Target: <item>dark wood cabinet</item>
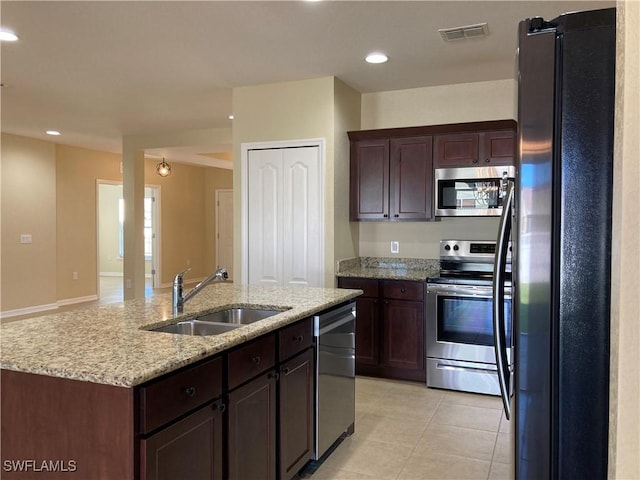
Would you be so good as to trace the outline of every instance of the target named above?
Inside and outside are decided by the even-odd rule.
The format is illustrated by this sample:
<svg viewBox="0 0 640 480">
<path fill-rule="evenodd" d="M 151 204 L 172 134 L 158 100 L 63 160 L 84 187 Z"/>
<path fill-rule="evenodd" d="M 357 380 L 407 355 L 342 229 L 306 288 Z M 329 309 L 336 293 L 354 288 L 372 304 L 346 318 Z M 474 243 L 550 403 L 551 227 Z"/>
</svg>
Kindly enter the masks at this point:
<svg viewBox="0 0 640 480">
<path fill-rule="evenodd" d="M 365 139 L 351 141 L 350 220 L 432 220 L 432 136 L 418 136 L 417 137 Z"/>
<path fill-rule="evenodd" d="M 228 478 L 232 480 L 257 479 L 272 480 L 276 478 L 276 371 L 270 371 L 229 393 L 228 412 Z"/>
<path fill-rule="evenodd" d="M 356 374 L 409 380 L 426 381 L 425 359 L 424 312 L 424 283 L 417 281 L 365 279 L 361 278 L 338 278 L 339 288 L 355 288 L 364 290 L 364 294 L 356 299 L 357 316 L 356 323 Z"/>
<path fill-rule="evenodd" d="M 141 441 L 141 480 L 172 480 L 180 478 L 185 479 L 218 480 L 223 479 L 223 428 L 222 419 L 223 405 L 221 401 L 206 406 L 153 435 Z"/>
<path fill-rule="evenodd" d="M 434 164 L 436 168 L 486 166 L 494 166 L 513 165 L 515 160 L 515 129 L 496 131 L 439 135 L 435 136 L 435 157 Z"/>
<path fill-rule="evenodd" d="M 314 446 L 314 360 L 313 349 L 309 348 L 302 353 L 280 364 L 278 389 L 279 397 L 279 403 L 278 407 L 279 417 L 278 455 L 280 468 L 278 479 L 283 480 L 288 480 L 294 477 L 301 468 L 312 458 Z"/>
<path fill-rule="evenodd" d="M 516 154 L 516 122 L 512 120 L 493 121 L 355 131 L 348 132 L 350 143 L 350 221 L 428 221 L 437 220 L 433 212 L 433 181 L 435 168 L 514 165 Z"/>
</svg>

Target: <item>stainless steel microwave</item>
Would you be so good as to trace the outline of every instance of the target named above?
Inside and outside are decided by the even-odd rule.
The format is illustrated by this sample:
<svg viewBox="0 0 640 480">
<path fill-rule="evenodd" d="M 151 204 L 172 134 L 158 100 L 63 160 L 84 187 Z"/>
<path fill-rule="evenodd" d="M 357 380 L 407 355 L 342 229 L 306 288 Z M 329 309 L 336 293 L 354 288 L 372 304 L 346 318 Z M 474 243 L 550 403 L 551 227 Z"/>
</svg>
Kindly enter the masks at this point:
<svg viewBox="0 0 640 480">
<path fill-rule="evenodd" d="M 435 202 L 435 216 L 439 217 L 454 216 L 500 216 L 502 212 L 502 203 L 505 196 L 508 181 L 514 179 L 515 173 L 515 166 L 493 166 L 485 167 L 439 168 L 435 170 L 434 180 Z"/>
</svg>

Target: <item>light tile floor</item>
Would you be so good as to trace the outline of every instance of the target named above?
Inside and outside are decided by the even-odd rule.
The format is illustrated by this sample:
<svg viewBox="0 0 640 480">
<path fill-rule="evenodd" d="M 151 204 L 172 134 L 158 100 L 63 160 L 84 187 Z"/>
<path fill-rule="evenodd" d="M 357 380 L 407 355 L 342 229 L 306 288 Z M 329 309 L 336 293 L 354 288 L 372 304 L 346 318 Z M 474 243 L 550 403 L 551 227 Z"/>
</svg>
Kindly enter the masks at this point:
<svg viewBox="0 0 640 480">
<path fill-rule="evenodd" d="M 360 480 L 475 479 L 493 480 L 509 478 L 510 438 L 500 399 L 496 397 L 432 389 L 419 383 L 396 381 L 366 377 L 356 377 L 356 414 L 355 433 L 344 440 L 313 474 L 307 477 L 311 480 Z"/>
</svg>

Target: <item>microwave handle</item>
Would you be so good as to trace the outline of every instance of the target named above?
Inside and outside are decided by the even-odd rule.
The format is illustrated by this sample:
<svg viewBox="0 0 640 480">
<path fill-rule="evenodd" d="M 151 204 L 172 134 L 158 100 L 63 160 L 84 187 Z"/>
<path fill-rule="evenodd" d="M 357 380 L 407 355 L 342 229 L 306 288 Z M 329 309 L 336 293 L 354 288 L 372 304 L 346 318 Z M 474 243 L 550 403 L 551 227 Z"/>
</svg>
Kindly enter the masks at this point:
<svg viewBox="0 0 640 480">
<path fill-rule="evenodd" d="M 493 291 L 493 315 L 494 345 L 498 376 L 501 394 L 506 418 L 510 419 L 511 412 L 510 399 L 510 373 L 508 363 L 505 333 L 504 302 L 504 282 L 507 254 L 512 224 L 512 213 L 514 194 L 513 182 L 509 182 L 503 210 L 499 225 L 494 268 Z"/>
</svg>

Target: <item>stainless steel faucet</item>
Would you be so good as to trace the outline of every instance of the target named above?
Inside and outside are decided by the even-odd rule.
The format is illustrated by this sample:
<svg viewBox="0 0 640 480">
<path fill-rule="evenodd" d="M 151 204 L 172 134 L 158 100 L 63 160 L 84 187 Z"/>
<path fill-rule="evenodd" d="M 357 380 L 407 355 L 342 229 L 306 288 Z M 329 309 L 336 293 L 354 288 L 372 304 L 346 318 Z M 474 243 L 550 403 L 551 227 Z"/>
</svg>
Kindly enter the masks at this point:
<svg viewBox="0 0 640 480">
<path fill-rule="evenodd" d="M 228 273 L 226 269 L 218 267 L 214 273 L 200 282 L 191 290 L 185 295 L 183 290 L 184 288 L 183 276 L 191 269 L 190 267 L 185 270 L 175 275 L 173 283 L 173 293 L 172 297 L 173 311 L 174 315 L 182 313 L 184 308 L 184 304 L 210 283 L 215 280 L 222 281 L 226 281 L 228 278 Z"/>
</svg>

